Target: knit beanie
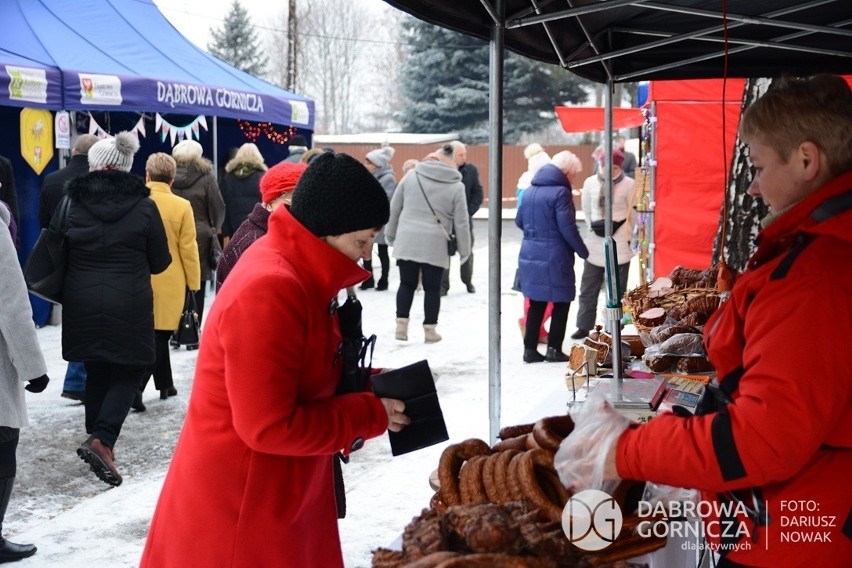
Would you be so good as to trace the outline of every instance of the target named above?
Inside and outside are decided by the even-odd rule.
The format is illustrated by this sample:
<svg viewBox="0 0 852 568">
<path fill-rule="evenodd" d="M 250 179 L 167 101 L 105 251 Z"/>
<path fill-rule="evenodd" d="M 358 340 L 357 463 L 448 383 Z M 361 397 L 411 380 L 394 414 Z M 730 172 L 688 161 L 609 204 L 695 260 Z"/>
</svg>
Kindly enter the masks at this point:
<svg viewBox="0 0 852 568">
<path fill-rule="evenodd" d="M 366 154 L 366 159 L 376 166 L 380 168 L 387 166 L 395 153 L 395 149 L 389 146 L 385 146 L 371 151 Z"/>
<path fill-rule="evenodd" d="M 295 146 L 306 147 L 308 146 L 306 138 L 302 135 L 298 134 L 294 134 L 289 141 L 289 146 L 293 147 Z"/>
<path fill-rule="evenodd" d="M 543 150 L 534 154 L 528 158 L 528 171 L 532 172 L 533 174 L 539 170 L 545 164 L 550 163 L 551 159 L 547 152 Z"/>
<path fill-rule="evenodd" d="M 389 201 L 383 188 L 373 175 L 356 159 L 345 153 L 324 153 L 312 161 L 297 183 L 290 210 L 291 214 L 309 230 L 318 237 L 338 235 L 385 225 L 389 218 Z"/>
<path fill-rule="evenodd" d="M 538 143 L 531 143 L 525 147 L 524 152 L 524 156 L 528 161 L 537 154 L 544 153 L 545 151 L 542 146 Z"/>
<path fill-rule="evenodd" d="M 103 139 L 91 146 L 88 152 L 88 162 L 91 171 L 102 170 L 114 170 L 127 172 L 131 170 L 134 156 L 139 148 L 139 142 L 135 135 L 128 132 L 121 132 L 114 137 Z"/>
<path fill-rule="evenodd" d="M 286 192 L 294 190 L 299 179 L 308 166 L 304 163 L 282 162 L 267 170 L 260 181 L 260 190 L 262 198 L 262 202 L 267 205 Z"/>
<path fill-rule="evenodd" d="M 203 152 L 203 146 L 198 142 L 191 139 L 186 139 L 174 146 L 172 150 L 172 155 L 177 161 L 187 162 L 202 158 Z"/>
<path fill-rule="evenodd" d="M 614 148 L 612 152 L 612 161 L 615 166 L 621 167 L 625 159 L 624 153 L 618 148 Z M 598 160 L 601 168 L 606 160 L 606 154 L 602 152 Z"/>
</svg>

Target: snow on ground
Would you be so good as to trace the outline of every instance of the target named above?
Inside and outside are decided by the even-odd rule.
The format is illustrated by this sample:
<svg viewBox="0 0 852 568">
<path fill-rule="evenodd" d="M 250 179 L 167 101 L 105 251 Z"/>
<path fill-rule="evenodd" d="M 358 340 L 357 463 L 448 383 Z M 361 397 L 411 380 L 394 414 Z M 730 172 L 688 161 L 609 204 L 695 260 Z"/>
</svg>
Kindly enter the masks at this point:
<svg viewBox="0 0 852 568">
<path fill-rule="evenodd" d="M 4 525 L 4 536 L 15 542 L 37 544 L 38 554 L 15 565 L 21 568 L 60 566 L 64 568 L 137 567 L 149 523 L 187 407 L 197 351 L 171 351 L 178 396 L 161 402 L 151 382 L 145 394 L 146 413 L 130 412 L 116 447 L 116 462 L 125 482 L 113 489 L 98 480 L 74 452 L 85 439 L 83 406 L 60 397 L 66 364 L 61 357 L 61 329 L 55 325 L 38 330 L 51 381 L 45 393 L 27 395 L 32 426 L 22 430 L 18 452 L 18 477 Z M 444 341 L 426 345 L 422 333 L 422 292 L 415 295 L 408 343 L 394 340 L 396 271 L 392 270 L 390 291 L 367 290 L 358 294 L 364 306 L 364 331 L 378 336 L 374 367 L 396 367 L 427 358 L 438 379 L 436 385 L 451 441 L 398 457 L 392 457 L 386 435 L 368 442 L 344 467 L 348 516 L 339 522 L 346 568 L 369 567 L 372 549 L 391 544 L 409 521 L 428 505 L 432 492 L 427 481 L 445 445 L 472 437 L 489 438 L 488 250 L 487 221 L 477 219 L 474 278 L 477 293 L 468 295 L 459 277 L 458 257 L 453 258 L 450 293 L 442 301 L 438 330 Z M 522 313 L 522 296 L 511 290 L 521 235 L 511 220 L 503 220 L 501 264 L 502 386 L 501 425 L 527 422 L 541 406 L 565 396 L 564 364 L 522 364 L 522 344 L 517 322 Z M 574 301 L 569 318 L 568 335 L 573 332 L 577 307 Z M 581 260 L 576 265 L 577 283 L 583 268 Z"/>
</svg>

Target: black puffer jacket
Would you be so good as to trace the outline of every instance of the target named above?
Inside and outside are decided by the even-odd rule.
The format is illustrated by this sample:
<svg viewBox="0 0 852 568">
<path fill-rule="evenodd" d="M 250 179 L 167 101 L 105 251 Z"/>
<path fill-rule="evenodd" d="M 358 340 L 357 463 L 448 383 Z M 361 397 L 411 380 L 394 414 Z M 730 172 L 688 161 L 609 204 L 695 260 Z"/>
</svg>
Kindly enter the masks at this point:
<svg viewBox="0 0 852 568">
<path fill-rule="evenodd" d="M 67 188 L 72 200 L 67 233 L 68 263 L 63 290 L 63 317 L 62 336 L 63 358 L 76 361 L 106 361 L 131 365 L 151 364 L 155 361 L 152 275 L 164 271 L 171 262 L 166 234 L 156 205 L 148 196 L 150 192 L 140 177 L 128 173 L 113 171 L 97 171 L 72 180 Z"/>
<path fill-rule="evenodd" d="M 266 171 L 255 164 L 243 163 L 238 165 L 223 177 L 221 191 L 225 206 L 225 218 L 221 228 L 222 232 L 225 236 L 232 237 L 237 228 L 241 225 L 257 203 L 261 201 L 261 195 L 259 189 L 260 180 Z"/>
</svg>

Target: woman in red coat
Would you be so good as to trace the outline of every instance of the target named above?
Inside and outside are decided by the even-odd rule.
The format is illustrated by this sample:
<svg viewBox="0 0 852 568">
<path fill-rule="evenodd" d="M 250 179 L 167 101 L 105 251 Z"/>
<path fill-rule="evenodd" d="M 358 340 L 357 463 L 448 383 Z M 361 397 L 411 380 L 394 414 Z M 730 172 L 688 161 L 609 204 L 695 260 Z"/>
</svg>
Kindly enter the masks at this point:
<svg viewBox="0 0 852 568">
<path fill-rule="evenodd" d="M 268 233 L 249 247 L 227 279 L 230 285 L 222 288 L 208 316 L 186 420 L 156 509 L 141 562 L 142 567 L 342 567 L 331 459 L 338 450 L 348 453 L 389 429 L 397 431 L 408 422 L 402 401 L 379 398 L 370 392 L 335 395 L 343 366 L 338 354 L 341 337 L 334 311 L 339 290 L 358 284 L 370 275 L 356 263 L 370 253 L 374 237 L 389 218 L 389 204 L 384 190 L 362 164 L 346 154 L 320 155 L 301 176 L 290 210 L 281 207 L 270 217 Z"/>
</svg>

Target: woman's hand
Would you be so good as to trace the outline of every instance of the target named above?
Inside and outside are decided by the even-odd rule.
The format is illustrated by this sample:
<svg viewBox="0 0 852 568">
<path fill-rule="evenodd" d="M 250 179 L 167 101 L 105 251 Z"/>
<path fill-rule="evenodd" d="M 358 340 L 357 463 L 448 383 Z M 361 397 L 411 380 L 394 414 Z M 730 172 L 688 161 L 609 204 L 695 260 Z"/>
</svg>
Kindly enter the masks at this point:
<svg viewBox="0 0 852 568">
<path fill-rule="evenodd" d="M 406 404 L 401 400 L 385 398 L 380 399 L 384 406 L 388 416 L 388 430 L 395 432 L 399 432 L 402 428 L 410 423 L 410 418 L 403 413 Z"/>
</svg>

